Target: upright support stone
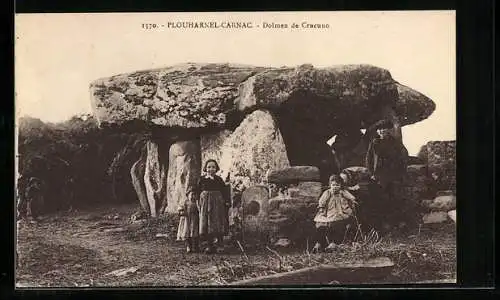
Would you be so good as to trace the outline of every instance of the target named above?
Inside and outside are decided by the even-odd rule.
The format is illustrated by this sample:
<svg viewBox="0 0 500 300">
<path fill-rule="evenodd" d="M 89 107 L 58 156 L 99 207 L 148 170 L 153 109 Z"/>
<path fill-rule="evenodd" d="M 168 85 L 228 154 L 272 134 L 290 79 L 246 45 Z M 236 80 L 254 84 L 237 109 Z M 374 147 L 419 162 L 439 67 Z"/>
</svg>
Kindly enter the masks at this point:
<svg viewBox="0 0 500 300">
<path fill-rule="evenodd" d="M 150 213 L 150 209 L 146 193 L 146 188 L 144 182 L 145 173 L 146 155 L 146 150 L 141 155 L 139 159 L 132 165 L 130 173 L 131 175 L 132 183 L 138 197 L 142 210 L 149 215 Z"/>
<path fill-rule="evenodd" d="M 158 143 L 151 141 L 147 141 L 147 158 L 145 164 L 144 184 L 145 184 L 147 198 L 149 206 L 151 216 L 154 217 L 158 216 L 160 206 L 165 196 L 165 188 L 166 182 L 165 177 L 165 167 L 160 163 L 159 156 Z"/>
<path fill-rule="evenodd" d="M 284 141 L 279 129 L 271 113 L 265 110 L 256 110 L 247 116 L 235 130 L 226 138 L 221 147 L 222 152 L 221 154 L 220 163 L 223 179 L 229 171 L 232 177 L 240 176 L 249 178 L 250 184 L 258 184 L 262 183 L 266 176 L 266 172 L 270 169 L 278 169 L 290 166 Z"/>
<path fill-rule="evenodd" d="M 195 187 L 200 177 L 201 161 L 201 149 L 199 140 L 192 140 L 190 141 L 180 141 L 175 143 L 170 146 L 169 155 L 169 166 L 167 180 L 168 184 L 167 191 L 167 196 L 168 202 L 167 211 L 172 212 L 176 212 L 180 201 L 186 197 L 186 193 L 189 188 Z"/>
<path fill-rule="evenodd" d="M 223 151 L 227 151 L 227 144 L 225 147 L 225 143 L 230 137 L 232 133 L 230 130 L 222 130 L 215 133 L 201 135 L 200 139 L 201 149 L 201 159 L 202 163 L 206 162 L 209 159 L 213 159 L 217 161 L 221 165 L 223 165 L 221 159 Z M 227 171 L 223 169 L 224 175 L 226 175 Z"/>
</svg>

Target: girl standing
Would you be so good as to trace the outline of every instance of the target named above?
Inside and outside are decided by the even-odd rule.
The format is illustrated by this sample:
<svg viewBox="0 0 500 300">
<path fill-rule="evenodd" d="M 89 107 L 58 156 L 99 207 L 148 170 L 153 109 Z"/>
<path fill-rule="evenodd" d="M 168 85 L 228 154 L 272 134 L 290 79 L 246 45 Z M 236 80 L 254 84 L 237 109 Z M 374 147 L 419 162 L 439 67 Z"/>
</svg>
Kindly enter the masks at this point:
<svg viewBox="0 0 500 300">
<path fill-rule="evenodd" d="M 319 200 L 318 212 L 314 219 L 316 226 L 316 243 L 313 250 L 315 252 L 323 250 L 326 244 L 330 243 L 326 249 L 330 249 L 342 242 L 345 234 L 352 222 L 354 213 L 354 205 L 356 205 L 355 197 L 348 191 L 344 188 L 342 178 L 338 175 L 332 175 L 329 179 L 330 188 L 324 191 Z"/>
<path fill-rule="evenodd" d="M 214 240 L 217 239 L 218 246 L 222 246 L 223 238 L 228 229 L 227 226 L 227 209 L 230 205 L 229 197 L 223 197 L 226 193 L 226 185 L 222 179 L 222 178 L 215 174 L 220 170 L 218 163 L 212 159 L 206 162 L 203 169 L 205 175 L 201 177 L 198 186 L 200 192 L 199 201 L 199 231 L 201 238 L 207 242 L 207 246 L 203 251 L 207 253 L 215 253 Z"/>
<path fill-rule="evenodd" d="M 180 217 L 177 236 L 177 240 L 182 240 L 186 242 L 186 253 L 199 252 L 199 214 L 198 205 L 196 199 L 196 193 L 192 190 L 188 190 L 186 194 L 186 201 L 180 204 L 179 209 L 178 207 Z"/>
</svg>

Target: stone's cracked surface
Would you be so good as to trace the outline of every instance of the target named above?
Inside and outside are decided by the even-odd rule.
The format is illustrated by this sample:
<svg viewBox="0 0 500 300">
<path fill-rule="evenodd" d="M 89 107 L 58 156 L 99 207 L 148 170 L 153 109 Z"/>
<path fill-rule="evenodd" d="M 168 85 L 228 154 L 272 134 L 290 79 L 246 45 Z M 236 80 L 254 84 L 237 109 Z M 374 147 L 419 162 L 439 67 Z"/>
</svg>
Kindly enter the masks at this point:
<svg viewBox="0 0 500 300">
<path fill-rule="evenodd" d="M 234 180 L 239 177 L 247 177 L 254 185 L 264 181 L 268 170 L 273 169 L 277 169 L 290 166 L 285 145 L 279 129 L 271 114 L 267 111 L 261 110 L 256 110 L 247 116 L 235 130 L 230 135 L 226 137 L 220 148 L 220 165 L 224 179 L 229 171 Z"/>
<path fill-rule="evenodd" d="M 323 112 L 342 118 L 346 116 L 354 122 L 371 123 L 372 112 L 382 106 L 394 106 L 402 125 L 414 123 L 427 118 L 435 108 L 435 104 L 427 97 L 394 81 L 387 70 L 369 65 L 343 65 L 324 68 L 315 68 L 310 65 L 303 65 L 296 68 L 276 68 L 229 64 L 201 64 L 187 63 L 164 68 L 118 75 L 93 81 L 90 86 L 93 110 L 100 123 L 116 126 L 132 121 L 138 120 L 147 124 L 168 127 L 199 128 L 225 128 L 229 126 L 228 121 L 240 112 L 262 108 L 273 109 L 278 108 L 291 99 L 302 97 L 308 98 L 311 104 L 329 107 L 329 111 Z"/>
<path fill-rule="evenodd" d="M 169 159 L 169 165 L 167 179 L 167 194 L 168 204 L 166 208 L 168 212 L 176 213 L 180 203 L 184 203 L 187 198 L 187 191 L 193 188 L 196 188 L 200 175 L 201 164 L 200 141 L 198 140 L 193 140 L 191 141 L 185 141 L 177 142 L 171 145 L 168 153 Z"/>
</svg>

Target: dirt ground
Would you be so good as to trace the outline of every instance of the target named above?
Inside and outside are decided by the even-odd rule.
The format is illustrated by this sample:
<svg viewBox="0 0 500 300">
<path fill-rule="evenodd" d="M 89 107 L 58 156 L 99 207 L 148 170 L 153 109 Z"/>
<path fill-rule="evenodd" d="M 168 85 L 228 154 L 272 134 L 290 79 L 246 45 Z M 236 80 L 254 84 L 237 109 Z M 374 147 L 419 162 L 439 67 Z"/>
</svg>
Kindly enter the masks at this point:
<svg viewBox="0 0 500 300">
<path fill-rule="evenodd" d="M 387 283 L 408 283 L 431 280 L 455 281 L 456 262 L 455 225 L 451 223 L 432 227 L 418 228 L 409 233 L 382 237 L 381 241 L 373 242 L 367 247 L 346 247 L 333 253 L 311 254 L 304 249 L 273 250 L 264 246 L 251 246 L 243 243 L 244 254 L 239 247 L 229 248 L 222 254 L 209 255 L 203 254 L 185 254 L 183 242 L 175 241 L 176 219 L 155 221 L 155 223 L 130 223 L 130 217 L 138 206 L 132 205 L 110 208 L 95 208 L 91 211 L 68 212 L 40 217 L 36 224 L 18 223 L 17 248 L 19 263 L 16 269 L 16 284 L 17 288 L 28 287 L 98 287 L 223 285 L 241 279 L 245 279 L 261 275 L 287 271 L 317 264 L 360 258 L 387 256 L 396 264 L 393 270 L 382 282 Z M 128 274 L 114 274 L 110 272 L 126 268 L 132 268 Z"/>
</svg>

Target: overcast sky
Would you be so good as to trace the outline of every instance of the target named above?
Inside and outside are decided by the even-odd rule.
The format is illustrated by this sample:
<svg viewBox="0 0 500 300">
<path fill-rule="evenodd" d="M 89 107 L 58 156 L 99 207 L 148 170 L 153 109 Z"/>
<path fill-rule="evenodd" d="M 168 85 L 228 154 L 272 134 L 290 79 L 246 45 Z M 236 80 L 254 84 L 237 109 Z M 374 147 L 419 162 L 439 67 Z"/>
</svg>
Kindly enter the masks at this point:
<svg viewBox="0 0 500 300">
<path fill-rule="evenodd" d="M 97 78 L 185 62 L 228 62 L 267 66 L 292 66 L 308 63 L 318 67 L 340 64 L 354 64 L 367 63 L 388 69 L 396 80 L 430 97 L 437 105 L 436 111 L 426 120 L 403 128 L 404 142 L 411 154 L 415 154 L 421 145 L 430 140 L 455 140 L 455 12 L 405 12 L 258 13 L 148 14 L 38 14 L 16 15 L 16 112 L 18 116 L 27 115 L 53 122 L 66 120 L 74 114 L 90 112 L 90 102 L 89 83 Z M 170 21 L 226 21 L 251 21 L 255 24 L 303 22 L 329 24 L 329 29 L 266 29 L 262 28 L 246 29 L 200 29 L 178 30 L 161 28 L 157 30 L 142 30 L 142 23 L 165 24 Z"/>
</svg>

